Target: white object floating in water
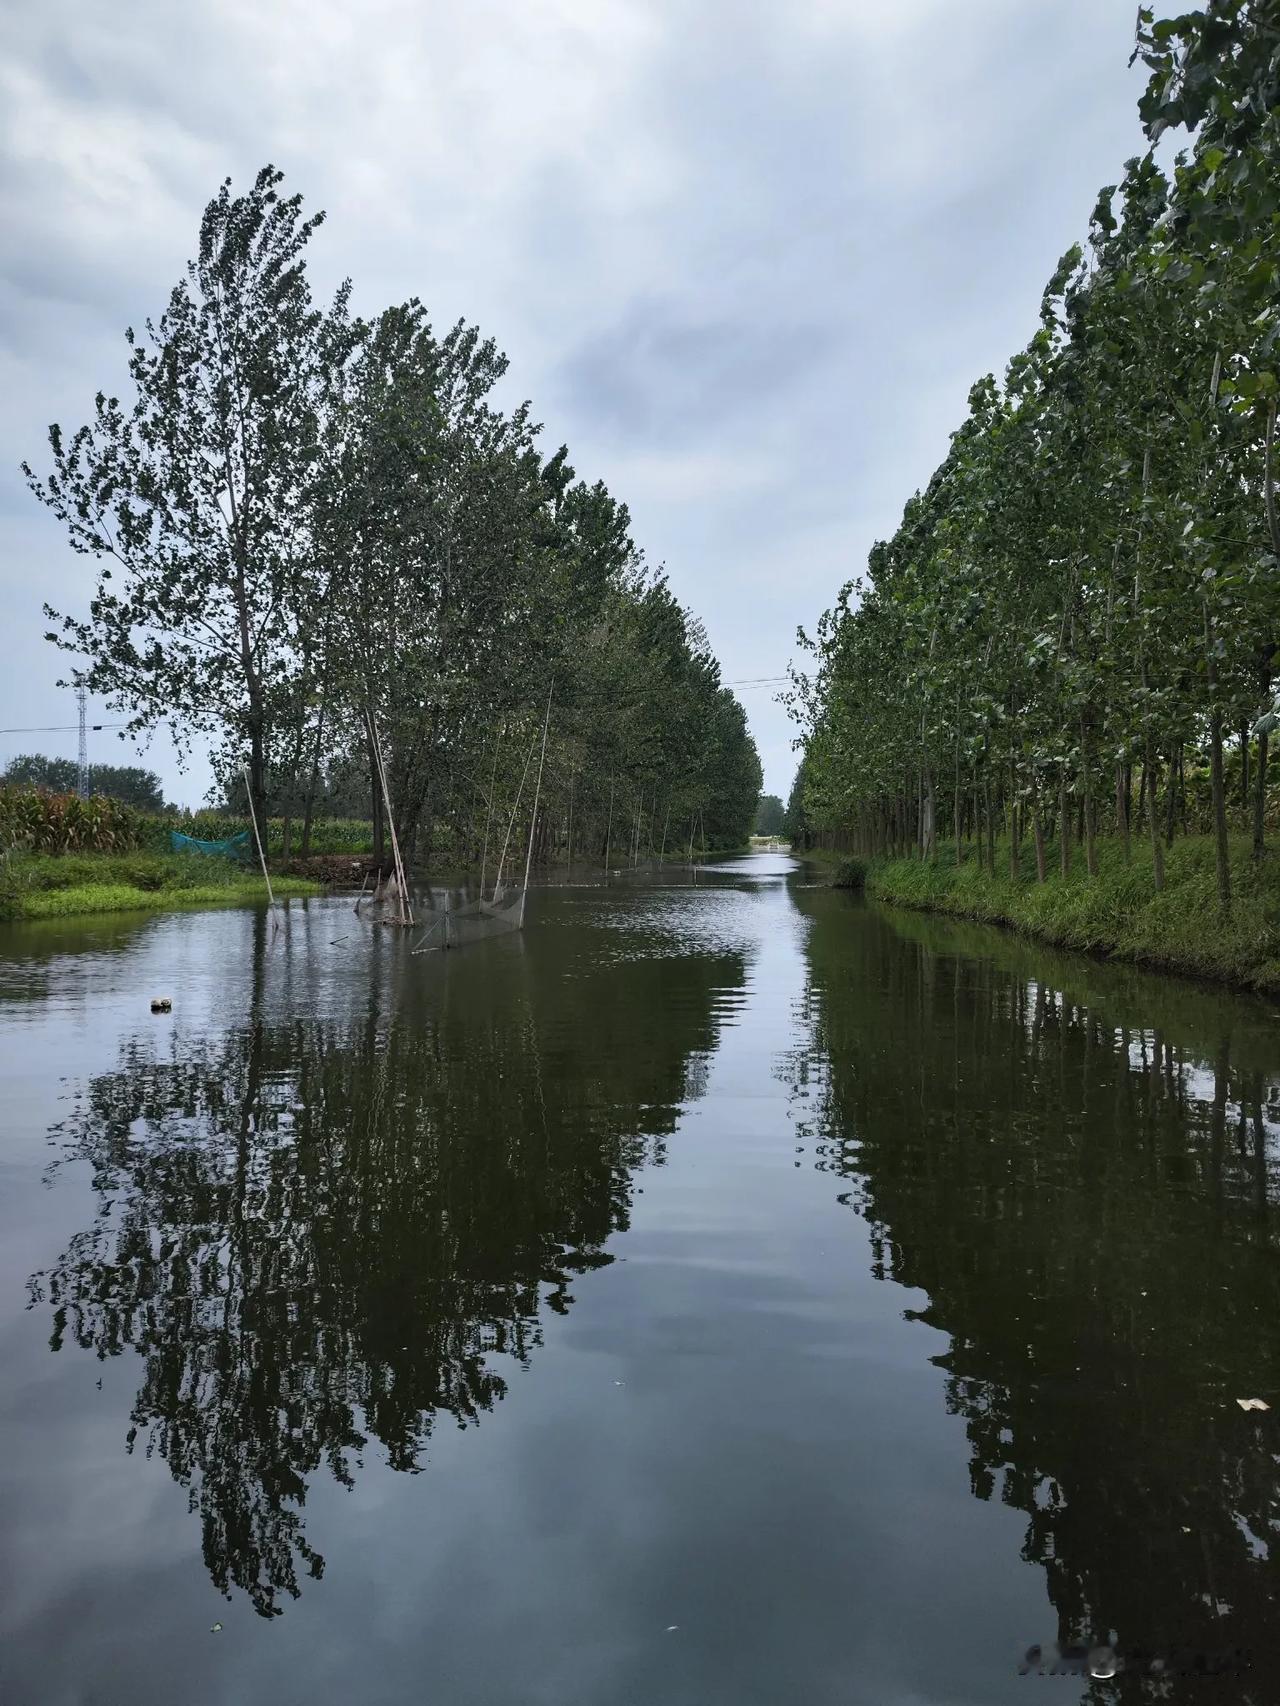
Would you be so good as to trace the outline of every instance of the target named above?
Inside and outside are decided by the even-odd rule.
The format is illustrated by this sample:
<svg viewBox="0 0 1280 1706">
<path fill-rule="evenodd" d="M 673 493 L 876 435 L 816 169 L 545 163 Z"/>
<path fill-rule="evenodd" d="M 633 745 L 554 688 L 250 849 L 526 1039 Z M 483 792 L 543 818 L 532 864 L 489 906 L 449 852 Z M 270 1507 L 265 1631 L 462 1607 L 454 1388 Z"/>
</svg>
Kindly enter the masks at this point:
<svg viewBox="0 0 1280 1706">
<path fill-rule="evenodd" d="M 1270 1407 L 1265 1401 L 1255 1398 L 1239 1398 L 1235 1401 L 1243 1411 L 1268 1411 Z"/>
<path fill-rule="evenodd" d="M 211 1632 L 217 1633 L 222 1631 L 223 1625 L 219 1622 L 215 1622 L 215 1624 L 211 1626 Z"/>
<path fill-rule="evenodd" d="M 667 1632 L 673 1632 L 678 1630 L 679 1626 L 674 1624 L 667 1626 Z"/>
<path fill-rule="evenodd" d="M 171 998 L 166 996 L 158 996 L 152 998 L 150 1004 L 151 1012 L 167 1012 L 171 1010 L 172 1004 Z"/>
</svg>

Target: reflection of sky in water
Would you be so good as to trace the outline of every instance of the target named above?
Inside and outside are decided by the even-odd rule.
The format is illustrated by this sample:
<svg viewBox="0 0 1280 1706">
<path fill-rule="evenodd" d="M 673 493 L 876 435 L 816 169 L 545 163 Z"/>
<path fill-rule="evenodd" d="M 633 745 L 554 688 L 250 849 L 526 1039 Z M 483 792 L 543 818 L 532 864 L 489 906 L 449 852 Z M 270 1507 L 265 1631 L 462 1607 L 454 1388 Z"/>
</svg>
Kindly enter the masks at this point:
<svg viewBox="0 0 1280 1706">
<path fill-rule="evenodd" d="M 1274 1464 L 1264 1417 L 1240 1415 L 1236 1395 L 1280 1396 L 1280 1320 L 1270 1222 L 1277 1181 L 1254 1165 L 1257 1124 L 1274 1155 L 1275 1028 L 1256 1003 L 1032 949 L 781 879 L 785 859 L 700 869 L 697 884 L 647 876 L 532 894 L 525 935 L 414 960 L 401 933 L 360 923 L 342 898 L 292 906 L 277 940 L 253 913 L 210 913 L 14 934 L 0 969 L 0 1043 L 10 1128 L 0 1151 L 0 1562 L 17 1588 L 0 1605 L 0 1683 L 14 1699 L 80 1706 L 89 1678 L 103 1699 L 213 1706 L 441 1697 L 458 1706 L 512 1698 L 590 1706 L 842 1700 L 990 1706 L 1026 1696 L 1015 1662 L 1032 1639 L 1114 1625 L 1124 1644 L 1248 1639 L 1276 1657 Z"/>
</svg>

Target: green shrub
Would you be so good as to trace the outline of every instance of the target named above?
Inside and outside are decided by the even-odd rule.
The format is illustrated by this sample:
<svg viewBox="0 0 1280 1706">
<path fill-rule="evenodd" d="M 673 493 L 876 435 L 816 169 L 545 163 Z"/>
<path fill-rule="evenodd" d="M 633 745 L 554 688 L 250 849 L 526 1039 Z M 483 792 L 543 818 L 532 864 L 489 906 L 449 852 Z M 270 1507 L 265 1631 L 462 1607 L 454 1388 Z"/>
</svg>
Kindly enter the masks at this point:
<svg viewBox="0 0 1280 1706">
<path fill-rule="evenodd" d="M 850 856 L 841 859 L 836 868 L 832 879 L 833 887 L 860 890 L 864 888 L 869 874 L 869 864 L 865 859 Z"/>
</svg>

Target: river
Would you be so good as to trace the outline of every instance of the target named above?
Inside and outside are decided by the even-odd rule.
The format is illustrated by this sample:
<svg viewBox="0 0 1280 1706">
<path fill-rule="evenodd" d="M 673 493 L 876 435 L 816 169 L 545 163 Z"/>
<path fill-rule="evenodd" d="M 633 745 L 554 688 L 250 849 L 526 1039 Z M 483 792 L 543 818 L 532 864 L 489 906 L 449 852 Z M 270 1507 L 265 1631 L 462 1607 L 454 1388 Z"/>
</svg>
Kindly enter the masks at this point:
<svg viewBox="0 0 1280 1706">
<path fill-rule="evenodd" d="M 761 853 L 702 872 L 536 891 L 524 931 L 446 955 L 410 956 L 400 933 L 361 924 L 343 899 L 291 903 L 279 934 L 252 909 L 4 928 L 0 940 L 0 1572 L 0 1698 L 9 1706 L 492 1706 L 902 1706 L 1076 1699 L 1271 1700 L 1280 1664 L 1276 1426 L 1280 1426 L 1280 1026 L 1270 1004 L 1039 949 L 1004 934 L 887 910 L 811 882 L 787 855 Z M 1117 1640 L 1123 1656 L 1252 1653 L 1252 1671 L 1148 1685 L 1018 1675 L 1027 1648 L 1079 1637 Z"/>
</svg>

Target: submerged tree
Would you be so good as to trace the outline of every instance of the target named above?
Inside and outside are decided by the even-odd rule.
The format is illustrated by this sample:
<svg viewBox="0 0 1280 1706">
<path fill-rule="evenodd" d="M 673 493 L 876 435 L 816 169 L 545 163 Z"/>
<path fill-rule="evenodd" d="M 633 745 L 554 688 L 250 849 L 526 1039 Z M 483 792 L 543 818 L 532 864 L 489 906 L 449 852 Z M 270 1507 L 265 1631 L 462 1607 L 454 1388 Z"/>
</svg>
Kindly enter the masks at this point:
<svg viewBox="0 0 1280 1706">
<path fill-rule="evenodd" d="M 416 299 L 363 322 L 349 319 L 345 285 L 330 308 L 316 306 L 306 279 L 305 250 L 321 216 L 303 220 L 299 198 L 280 198 L 280 174 L 266 167 L 243 198 L 224 185 L 203 216 L 198 255 L 159 320 L 130 342 L 134 403 L 99 394 L 93 421 L 70 436 L 52 427 L 53 472 L 28 483 L 66 525 L 73 547 L 103 561 L 87 617 L 60 616 L 50 639 L 85 661 L 78 674 L 141 730 L 167 722 L 181 746 L 206 737 L 225 794 L 247 756 L 254 808 L 284 815 L 286 851 L 299 818 L 304 852 L 325 773 L 363 766 L 379 851 L 386 824 L 370 719 L 386 755 L 392 818 L 402 844 L 427 856 L 444 828 L 454 855 L 479 856 L 487 821 L 517 811 L 520 835 L 546 848 L 570 823 L 608 839 L 606 800 L 620 796 L 638 848 L 660 810 L 724 844 L 746 839 L 759 781 L 744 717 L 727 711 L 704 633 L 642 561 L 626 509 L 601 486 L 576 481 L 564 447 L 544 461 L 528 403 L 504 410 L 495 399 L 508 362 L 492 341 L 462 321 L 439 337 Z M 557 707 L 547 814 L 536 827 L 518 787 L 525 755 L 549 697 Z"/>
</svg>

